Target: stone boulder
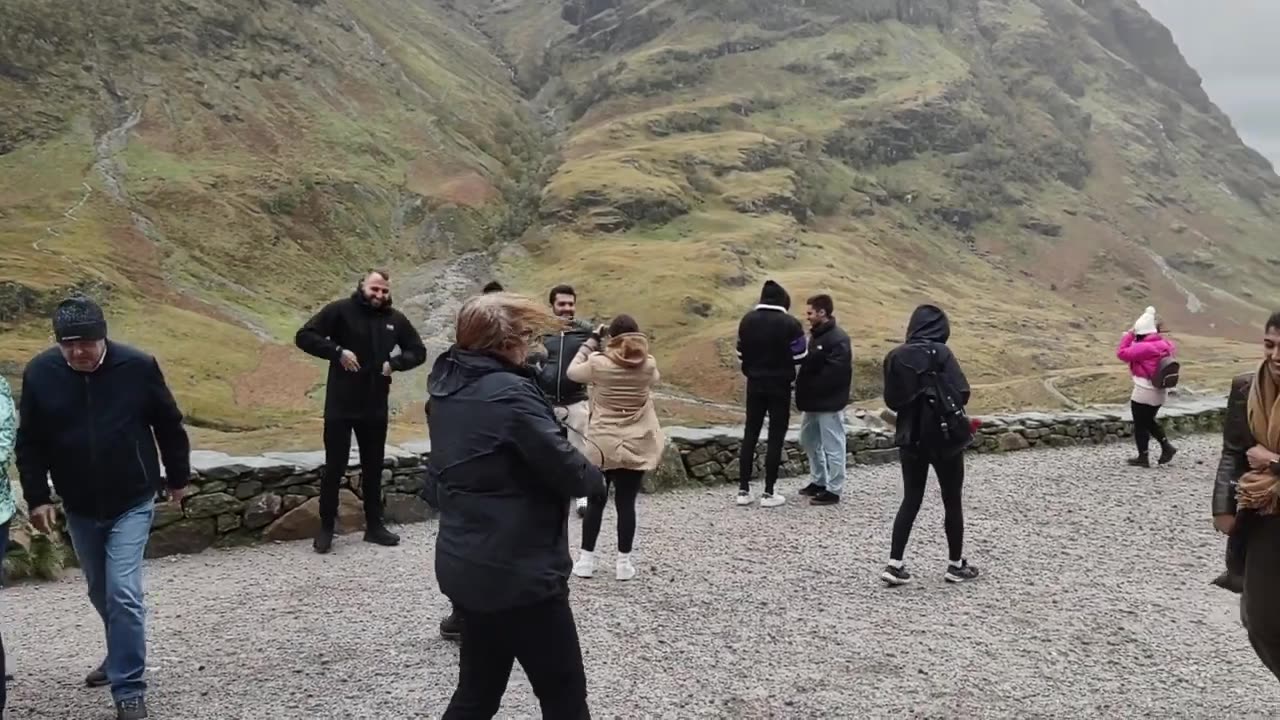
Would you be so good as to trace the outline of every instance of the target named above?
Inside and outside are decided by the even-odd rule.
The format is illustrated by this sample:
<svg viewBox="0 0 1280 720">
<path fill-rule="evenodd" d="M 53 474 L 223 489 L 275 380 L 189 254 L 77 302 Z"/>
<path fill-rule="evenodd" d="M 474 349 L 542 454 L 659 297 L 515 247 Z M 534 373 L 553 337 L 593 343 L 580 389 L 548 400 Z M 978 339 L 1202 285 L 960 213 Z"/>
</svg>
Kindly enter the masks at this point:
<svg viewBox="0 0 1280 720">
<path fill-rule="evenodd" d="M 177 554 L 192 554 L 201 552 L 212 545 L 217 536 L 217 520 L 213 517 L 203 517 L 186 519 L 178 521 L 152 532 L 146 551 L 146 557 L 151 558 Z"/>
<path fill-rule="evenodd" d="M 237 514 L 243 509 L 243 502 L 226 493 L 216 492 L 218 493 L 197 495 L 186 500 L 184 504 L 185 514 L 190 518 L 200 518 L 215 517 L 222 514 Z"/>
<path fill-rule="evenodd" d="M 1006 452 L 1025 450 L 1030 448 L 1030 442 L 1022 435 L 1015 432 L 1009 432 L 1000 435 L 997 442 L 999 451 Z"/>
<path fill-rule="evenodd" d="M 386 493 L 384 516 L 388 522 L 400 524 L 423 522 L 435 515 L 435 513 L 426 502 L 416 495 L 396 492 Z"/>
<path fill-rule="evenodd" d="M 287 541 L 313 538 L 320 531 L 319 498 L 313 498 L 279 518 L 268 527 L 264 534 L 264 539 L 271 541 Z M 339 494 L 339 503 L 337 516 L 336 531 L 342 534 L 364 529 L 365 524 L 362 504 L 355 494 L 346 489 L 340 489 Z"/>
<path fill-rule="evenodd" d="M 651 493 L 688 485 L 690 482 L 680 450 L 674 443 L 668 443 L 664 450 L 658 468 L 646 474 L 642 484 L 642 492 Z"/>
<path fill-rule="evenodd" d="M 257 529 L 267 526 L 280 514 L 283 504 L 282 498 L 274 493 L 266 493 L 256 496 L 248 502 L 244 512 L 243 522 L 245 527 L 251 529 Z"/>
</svg>

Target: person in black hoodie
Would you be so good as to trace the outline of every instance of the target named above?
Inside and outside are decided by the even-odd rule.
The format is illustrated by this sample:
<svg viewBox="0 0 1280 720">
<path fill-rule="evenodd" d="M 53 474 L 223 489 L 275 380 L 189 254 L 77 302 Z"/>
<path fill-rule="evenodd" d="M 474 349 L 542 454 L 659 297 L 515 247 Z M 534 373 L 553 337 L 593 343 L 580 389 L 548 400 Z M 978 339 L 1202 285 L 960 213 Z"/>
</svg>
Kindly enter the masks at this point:
<svg viewBox="0 0 1280 720">
<path fill-rule="evenodd" d="M 979 571 L 963 557 L 964 526 L 962 499 L 965 466 L 963 453 L 972 438 L 972 428 L 964 418 L 964 429 L 945 433 L 940 427 L 947 395 L 959 408 L 961 418 L 970 396 L 969 384 L 956 358 L 946 344 L 950 335 L 949 319 L 936 305 L 925 304 L 916 308 L 909 322 L 905 343 L 890 351 L 883 362 L 885 404 L 897 414 L 895 443 L 898 447 L 903 478 L 904 496 L 893 525 L 890 558 L 881 578 L 893 587 L 912 581 L 903 561 L 906 546 L 925 491 L 930 466 L 936 471 L 943 500 L 950 561 L 943 577 L 949 582 L 962 582 L 976 578 Z"/>
<path fill-rule="evenodd" d="M 339 501 L 339 483 L 348 468 L 352 432 L 359 446 L 366 541 L 387 546 L 396 546 L 401 538 L 384 527 L 382 508 L 381 480 L 389 415 L 388 401 L 393 372 L 406 372 L 426 362 L 426 348 L 414 326 L 403 314 L 393 308 L 388 272 L 377 270 L 368 272 L 350 297 L 329 303 L 299 329 L 295 337 L 296 346 L 311 355 L 329 361 L 323 428 L 326 463 L 321 483 L 320 510 L 321 526 L 312 546 L 321 555 L 331 550 Z"/>
<path fill-rule="evenodd" d="M 545 718 L 588 718 L 586 679 L 576 626 L 568 598 L 571 563 L 568 542 L 569 499 L 606 493 L 602 472 L 573 446 L 526 362 L 531 338 L 560 324 L 538 304 L 515 295 L 496 293 L 471 297 L 458 313 L 455 345 L 436 359 L 428 380 L 427 415 L 432 448 L 422 497 L 440 512 L 434 565 L 439 586 L 462 617 L 459 683 L 443 718 L 491 718 L 497 713 L 514 661 L 518 660 L 528 676 Z"/>
<path fill-rule="evenodd" d="M 107 339 L 107 324 L 101 309 L 89 299 L 77 296 L 58 305 L 52 320 L 57 345 L 31 359 L 24 370 L 15 453 L 20 479 L 33 527 L 46 534 L 54 528 L 56 513 L 49 484 L 50 478 L 62 503 L 71 540 L 94 607 L 106 630 L 107 657 L 85 680 L 91 686 L 109 685 L 120 720 L 138 720 L 148 717 L 145 699 L 146 637 L 142 565 L 152 523 L 162 460 L 170 497 L 180 505 L 190 482 L 190 445 L 183 418 L 155 358 L 136 349 Z"/>
<path fill-rule="evenodd" d="M 829 295 L 821 294 L 808 299 L 806 316 L 811 328 L 807 354 L 800 367 L 796 380 L 795 397 L 797 409 L 803 412 L 799 441 L 808 455 L 812 480 L 799 494 L 809 496 L 812 505 L 832 505 L 839 502 L 846 475 L 846 451 L 847 439 L 843 413 L 849 403 L 852 384 L 853 356 L 850 337 L 836 323 L 833 300 Z"/>
<path fill-rule="evenodd" d="M 766 414 L 769 419 L 765 461 L 765 488 L 760 500 L 761 507 L 777 507 L 785 504 L 785 497 L 775 491 L 783 447 L 790 417 L 792 385 L 795 379 L 797 366 L 807 355 L 807 343 L 803 327 L 797 319 L 789 315 L 790 295 L 774 280 L 767 280 L 763 286 L 759 303 L 742 318 L 739 325 L 736 350 L 742 373 L 747 378 L 746 397 L 746 420 L 740 454 L 738 506 L 746 506 L 753 502 L 750 487 L 757 445 Z"/>
</svg>

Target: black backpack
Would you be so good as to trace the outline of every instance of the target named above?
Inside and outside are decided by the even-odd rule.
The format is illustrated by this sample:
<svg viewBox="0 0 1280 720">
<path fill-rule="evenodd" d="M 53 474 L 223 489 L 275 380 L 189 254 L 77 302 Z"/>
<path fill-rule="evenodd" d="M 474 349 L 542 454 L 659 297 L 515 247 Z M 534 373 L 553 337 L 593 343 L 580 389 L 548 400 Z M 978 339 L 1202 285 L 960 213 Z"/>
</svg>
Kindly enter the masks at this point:
<svg viewBox="0 0 1280 720">
<path fill-rule="evenodd" d="M 1151 380 L 1155 388 L 1160 389 L 1169 389 L 1177 387 L 1179 381 L 1180 371 L 1180 364 L 1172 355 L 1166 355 L 1160 359 L 1157 369 Z"/>
<path fill-rule="evenodd" d="M 941 359 L 936 347 L 931 344 L 927 350 L 929 360 L 925 370 L 919 374 L 920 392 L 917 401 L 918 444 L 928 449 L 950 450 L 967 446 L 973 441 L 973 430 L 961 399 L 961 395 L 948 380 L 942 370 Z"/>
</svg>

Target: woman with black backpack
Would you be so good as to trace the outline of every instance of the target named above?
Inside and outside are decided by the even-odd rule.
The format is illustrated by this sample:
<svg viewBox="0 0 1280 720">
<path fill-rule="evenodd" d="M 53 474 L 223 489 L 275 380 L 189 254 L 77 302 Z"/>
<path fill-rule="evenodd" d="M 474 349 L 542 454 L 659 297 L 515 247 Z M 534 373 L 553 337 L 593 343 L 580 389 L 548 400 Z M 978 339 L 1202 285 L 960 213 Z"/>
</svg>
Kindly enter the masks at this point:
<svg viewBox="0 0 1280 720">
<path fill-rule="evenodd" d="M 1148 450 L 1151 438 L 1155 438 L 1161 446 L 1160 465 L 1170 463 L 1178 450 L 1170 443 L 1156 417 L 1167 398 L 1167 389 L 1176 383 L 1177 363 L 1171 361 L 1177 351 L 1175 345 L 1163 336 L 1154 307 L 1148 307 L 1135 323 L 1132 329 L 1124 335 L 1117 349 L 1117 358 L 1128 364 L 1134 387 L 1131 396 L 1131 407 L 1137 456 L 1128 460 L 1129 466 L 1150 467 Z"/>
<path fill-rule="evenodd" d="M 893 525 L 890 558 L 880 577 L 891 586 L 905 585 L 912 579 L 903 562 L 906 546 L 924 495 L 930 466 L 936 471 L 943 499 L 945 518 L 944 524 L 949 548 L 949 562 L 944 574 L 945 581 L 957 583 L 975 579 L 979 573 L 977 568 L 969 564 L 963 555 L 964 527 L 962 500 L 965 469 L 964 451 L 973 439 L 973 427 L 964 410 L 970 396 L 969 384 L 954 355 L 946 345 L 950 332 L 949 321 L 944 311 L 934 305 L 924 304 L 915 309 L 909 322 L 905 342 L 887 354 L 884 363 L 884 396 L 887 406 L 897 414 L 895 443 L 899 449 L 904 488 L 903 499 Z"/>
</svg>

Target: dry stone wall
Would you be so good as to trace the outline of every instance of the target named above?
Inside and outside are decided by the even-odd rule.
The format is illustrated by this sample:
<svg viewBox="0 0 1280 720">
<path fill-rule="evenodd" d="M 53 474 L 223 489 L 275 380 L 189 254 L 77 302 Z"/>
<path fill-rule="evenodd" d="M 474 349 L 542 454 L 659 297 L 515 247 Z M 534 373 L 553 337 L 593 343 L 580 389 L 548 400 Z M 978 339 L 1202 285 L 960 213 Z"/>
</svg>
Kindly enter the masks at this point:
<svg viewBox="0 0 1280 720">
<path fill-rule="evenodd" d="M 266 541 L 306 539 L 316 532 L 319 522 L 319 479 L 324 460 L 323 453 L 270 453 L 261 456 L 235 457 L 219 452 L 193 452 L 194 488 L 181 506 L 171 502 L 158 506 L 148 552 L 151 557 Z M 973 449 L 977 452 L 1008 452 L 1040 447 L 1057 447 L 1118 442 L 1132 435 L 1132 425 L 1126 413 L 1120 410 L 1059 414 L 1027 413 L 985 418 Z M 741 429 L 734 426 L 702 429 L 667 428 L 670 441 L 661 468 L 647 477 L 646 492 L 689 484 L 718 485 L 737 482 Z M 418 495 L 423 486 L 428 443 L 388 446 L 382 482 L 388 520 L 396 524 L 427 520 L 431 511 Z M 1162 420 L 1173 435 L 1220 430 L 1226 401 L 1214 398 L 1164 410 Z M 891 430 L 860 427 L 849 430 L 848 461 L 851 465 L 895 462 Z M 363 528 L 358 462 L 354 451 L 340 495 L 339 530 L 347 533 Z M 793 429 L 785 444 L 784 475 L 795 476 L 807 474 L 807 461 Z M 763 446 L 755 458 L 758 466 L 763 463 Z"/>
</svg>

